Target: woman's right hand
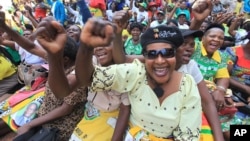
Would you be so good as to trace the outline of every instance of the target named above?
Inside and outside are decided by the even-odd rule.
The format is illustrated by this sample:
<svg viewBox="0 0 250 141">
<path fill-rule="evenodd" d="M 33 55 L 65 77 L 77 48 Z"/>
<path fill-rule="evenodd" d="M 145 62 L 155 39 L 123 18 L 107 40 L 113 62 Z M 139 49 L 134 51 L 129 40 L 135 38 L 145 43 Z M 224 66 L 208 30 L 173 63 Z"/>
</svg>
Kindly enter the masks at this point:
<svg viewBox="0 0 250 141">
<path fill-rule="evenodd" d="M 90 18 L 83 27 L 82 30 L 80 37 L 80 40 L 81 42 L 89 47 L 93 47 L 93 48 L 97 47 L 108 46 L 114 38 L 116 29 L 114 25 L 108 21 L 105 21 L 101 19 L 94 18 Z"/>
<path fill-rule="evenodd" d="M 62 25 L 58 22 L 53 19 L 54 18 L 47 17 L 40 22 L 36 31 L 37 39 L 38 41 L 46 51 L 50 54 L 62 54 L 64 46 L 66 42 L 67 38 L 66 32 Z"/>
</svg>

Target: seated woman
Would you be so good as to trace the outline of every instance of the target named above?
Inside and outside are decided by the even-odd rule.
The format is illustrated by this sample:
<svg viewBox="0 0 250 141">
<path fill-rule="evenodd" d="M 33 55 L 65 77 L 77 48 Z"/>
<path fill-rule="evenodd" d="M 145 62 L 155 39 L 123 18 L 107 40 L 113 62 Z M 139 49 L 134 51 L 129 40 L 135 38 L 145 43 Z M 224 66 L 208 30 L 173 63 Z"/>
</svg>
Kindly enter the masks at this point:
<svg viewBox="0 0 250 141">
<path fill-rule="evenodd" d="M 250 54 L 249 47 L 250 49 L 250 43 L 248 40 L 247 44 L 229 48 L 225 49 L 226 53 L 228 53 L 229 57 L 229 61 L 228 68 L 231 76 L 229 81 L 230 87 L 233 91 L 235 93 L 240 93 L 242 97 L 243 98 L 244 98 L 246 102 L 250 103 L 250 58 L 248 57 Z M 234 104 L 238 107 L 244 106 L 246 104 L 244 103 L 236 103 Z M 249 31 L 245 38 L 246 39 L 250 39 L 250 33 Z M 247 113 L 245 113 L 246 115 L 242 117 L 249 116 L 249 111 L 247 115 Z"/>
<path fill-rule="evenodd" d="M 112 39 L 114 32 L 113 27 L 104 21 L 93 19 L 89 19 L 83 28 L 81 36 L 81 47 L 78 52 L 76 66 L 76 74 L 78 82 L 81 86 L 90 86 L 90 92 L 97 92 L 105 90 L 114 90 L 120 93 L 128 92 L 128 96 L 131 104 L 130 125 L 130 129 L 125 139 L 147 139 L 156 140 L 160 139 L 165 140 L 199 140 L 199 134 L 201 123 L 201 100 L 195 83 L 193 79 L 190 75 L 181 73 L 175 71 L 175 49 L 182 44 L 183 38 L 178 28 L 162 26 L 155 28 L 150 28 L 142 35 L 141 42 L 143 49 L 145 60 L 145 65 L 136 60 L 130 64 L 112 65 L 108 67 L 103 67 L 93 66 L 92 59 L 93 51 L 95 47 L 108 45 Z M 50 51 L 50 55 L 57 55 L 61 46 L 59 45 L 56 48 L 49 45 L 45 47 Z M 57 95 L 65 96 L 69 94 L 71 90 L 67 88 Z M 69 83 L 59 76 L 54 76 L 58 81 L 62 81 L 66 87 Z M 55 68 L 61 68 L 62 66 L 58 63 L 53 63 Z M 50 85 L 55 88 L 59 86 L 55 85 Z M 173 34 L 161 34 L 164 33 L 169 33 L 169 32 Z M 59 42 L 54 43 L 59 44 Z"/>
<path fill-rule="evenodd" d="M 194 60 L 190 60 L 192 53 L 193 55 L 195 43 L 194 42 L 195 37 L 200 37 L 203 35 L 202 31 L 194 30 L 181 30 L 184 41 L 182 45 L 176 50 L 176 64 L 175 69 L 181 72 L 187 73 L 193 76 L 195 81 L 197 84 L 200 94 L 202 102 L 202 109 L 204 113 L 205 116 L 203 116 L 202 121 L 204 123 L 201 132 L 201 136 L 200 141 L 205 140 L 223 140 L 223 137 L 218 117 L 213 116 L 217 114 L 217 112 L 214 101 L 213 100 L 207 89 L 201 73 L 195 61 Z M 114 56 L 116 63 L 133 62 L 134 58 L 140 59 L 141 62 L 145 62 L 145 58 L 142 57 L 144 56 L 136 55 L 126 55 L 126 57 L 123 51 L 123 47 L 121 43 L 121 33 L 119 32 L 123 26 L 121 26 L 123 25 L 117 26 L 116 25 L 118 34 L 116 34 L 115 39 L 114 38 L 116 44 L 114 50 L 113 49 Z M 126 23 L 124 22 L 120 22 L 126 19 L 126 14 L 120 14 L 124 12 L 122 11 L 121 10 L 119 14 L 118 13 L 114 15 L 114 19 L 116 19 L 117 14 L 120 18 L 121 16 L 120 15 L 124 15 L 123 20 L 120 21 L 118 20 L 115 21 L 122 23 Z M 210 128 L 209 127 L 210 124 L 212 132 L 211 130 L 209 133 Z M 205 15 L 204 13 L 200 13 L 200 14 Z"/>
<path fill-rule="evenodd" d="M 20 127 L 17 131 L 19 135 L 24 133 L 28 131 L 32 128 L 40 126 L 48 127 L 49 128 L 54 127 L 59 129 L 59 140 L 68 140 L 76 125 L 81 119 L 84 113 L 83 112 L 84 104 L 86 101 L 86 91 L 84 87 L 81 87 L 75 90 L 65 98 L 56 98 L 50 89 L 49 85 L 47 83 L 43 103 L 40 108 L 38 113 L 38 117 L 30 122 Z M 66 73 L 69 81 L 71 80 L 71 73 L 74 69 L 75 60 L 78 47 L 77 43 L 73 39 L 69 37 L 65 36 L 60 42 L 64 42 L 66 44 L 63 46 L 63 62 L 62 60 L 63 69 L 62 73 Z M 1 119 L 1 126 L 1 131 L 6 131 L 4 133 L 0 132 L 0 135 L 4 135 L 7 132 L 11 131 L 7 125 Z M 43 49 L 44 53 L 33 46 L 29 48 L 37 53 L 42 52 L 46 56 L 47 52 Z M 50 18 L 45 18 L 42 20 L 47 20 Z M 45 23 L 45 24 L 48 22 L 43 22 L 41 26 Z M 56 80 L 51 80 L 54 81 Z M 2 129 L 7 129 L 3 130 Z"/>
<path fill-rule="evenodd" d="M 122 140 L 124 132 L 127 129 L 130 112 L 130 108 L 127 93 L 119 93 L 113 89 L 112 91 L 92 92 L 88 92 L 87 102 L 84 109 L 85 113 L 81 121 L 77 125 L 74 130 L 71 136 L 70 140 L 83 140 L 87 141 L 100 140 L 111 140 L 113 141 Z M 69 96 L 60 95 L 59 93 L 67 89 L 67 87 L 73 87 L 77 82 L 75 74 L 71 75 L 71 79 L 67 81 L 67 86 L 64 86 L 62 82 L 66 81 L 64 80 L 53 81 L 58 76 L 61 80 L 61 78 L 65 78 L 65 74 L 58 72 L 59 70 L 56 66 L 63 60 L 62 55 L 60 57 L 56 56 L 51 56 L 50 53 L 48 57 L 49 59 L 49 66 L 50 70 L 49 81 L 50 86 L 54 86 L 52 90 L 57 98 L 63 98 Z M 95 55 L 98 61 L 98 65 L 107 66 L 112 65 L 114 62 L 112 56 L 112 45 L 104 47 L 99 47 L 95 49 Z M 64 42 L 60 42 L 57 45 L 60 47 L 64 45 Z M 42 41 L 41 43 L 44 47 L 49 46 Z M 60 67 L 60 71 L 61 72 L 63 71 L 63 67 Z M 58 25 L 54 27 L 57 29 Z M 58 46 L 53 45 L 54 47 Z"/>
<path fill-rule="evenodd" d="M 216 103 L 216 105 L 219 111 L 228 106 L 233 106 L 233 103 L 228 103 L 231 101 L 225 101 L 225 97 L 229 83 L 229 74 L 227 68 L 227 58 L 226 54 L 223 53 L 218 50 L 222 45 L 224 40 L 224 28 L 222 25 L 216 24 L 211 24 L 211 25 L 207 27 L 202 38 L 202 41 L 197 44 L 195 51 L 192 57 L 198 64 L 198 66 L 204 78 L 207 82 L 211 82 L 216 84 L 214 89 L 210 89 L 213 97 Z M 220 116 L 221 121 L 226 121 L 221 124 L 224 135 L 227 141 L 229 138 L 229 125 L 232 124 L 238 124 L 241 122 L 235 116 L 231 118 L 227 116 Z M 210 84 L 212 83 L 207 83 L 207 87 Z"/>
</svg>

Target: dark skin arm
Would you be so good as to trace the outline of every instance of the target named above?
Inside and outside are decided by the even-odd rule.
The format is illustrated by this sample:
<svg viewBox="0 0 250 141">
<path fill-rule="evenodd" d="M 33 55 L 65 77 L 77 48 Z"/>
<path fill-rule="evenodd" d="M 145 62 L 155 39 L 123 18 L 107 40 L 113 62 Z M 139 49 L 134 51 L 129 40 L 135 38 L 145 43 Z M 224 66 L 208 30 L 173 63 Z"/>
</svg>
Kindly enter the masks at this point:
<svg viewBox="0 0 250 141">
<path fill-rule="evenodd" d="M 237 81 L 231 78 L 230 78 L 229 82 L 230 86 L 230 88 L 236 89 L 243 93 L 248 94 L 250 97 L 250 86 L 248 86 Z M 228 64 L 228 69 L 229 73 L 231 73 L 233 66 L 233 64 Z"/>
<path fill-rule="evenodd" d="M 208 89 L 203 79 L 197 86 L 198 86 L 199 92 L 201 96 L 202 104 L 202 108 L 211 128 L 213 132 L 213 137 L 215 141 L 223 141 L 223 137 L 222 130 L 220 124 L 220 122 L 218 116 L 214 116 L 217 115 L 217 110 L 215 106 L 215 103 L 212 97 L 209 93 Z"/>
<path fill-rule="evenodd" d="M 122 104 L 124 103 L 121 103 L 118 117 L 115 128 L 112 138 L 112 140 L 110 141 L 122 141 L 123 139 L 124 132 L 128 126 L 128 124 L 130 113 L 130 105 L 127 105 L 129 106 Z"/>
<path fill-rule="evenodd" d="M 79 82 L 80 86 L 88 86 L 91 84 L 92 80 L 92 75 L 94 71 L 94 68 L 92 62 L 93 48 L 100 46 L 106 46 L 110 44 L 114 37 L 115 33 L 114 27 L 106 21 L 101 21 L 94 18 L 90 18 L 83 28 L 82 31 L 80 38 L 81 43 L 77 54 L 76 61 L 76 73 L 77 81 Z M 84 70 L 86 71 L 81 71 Z"/>
<path fill-rule="evenodd" d="M 116 64 L 125 63 L 129 63 L 133 62 L 134 59 L 138 59 L 142 62 L 144 62 L 144 57 L 141 55 L 125 55 L 124 49 L 123 49 L 122 34 L 122 30 L 126 27 L 127 23 L 128 20 L 131 14 L 130 10 L 129 12 L 123 9 L 123 11 L 119 11 L 115 12 L 114 16 L 113 17 L 113 21 L 116 27 L 116 33 L 115 37 L 113 41 L 114 46 L 112 50 L 113 54 L 113 59 Z"/>
<path fill-rule="evenodd" d="M 223 89 L 219 88 L 218 88 L 212 92 L 212 95 L 216 103 L 216 105 L 218 109 L 219 110 L 223 108 L 223 105 L 225 105 L 225 97 L 224 99 L 225 91 Z M 217 87 L 220 86 L 221 86 L 226 89 L 228 88 L 229 84 L 229 78 L 218 78 L 220 79 L 216 79 L 216 83 Z"/>
<path fill-rule="evenodd" d="M 116 33 L 115 37 L 113 41 L 113 46 L 112 51 L 113 59 L 116 64 L 124 63 L 126 59 L 124 49 L 123 50 L 124 45 L 122 39 L 122 33 L 123 29 L 125 29 L 128 23 L 129 16 L 129 12 L 127 10 L 123 10 L 121 11 L 115 12 L 113 16 L 113 23 L 115 24 L 116 28 Z M 124 54 L 125 55 L 120 55 L 120 54 Z"/>
<path fill-rule="evenodd" d="M 46 23 L 50 25 L 42 26 L 42 31 L 38 34 L 37 38 L 39 42 L 48 53 L 49 71 L 48 81 L 51 89 L 56 97 L 61 98 L 68 96 L 73 90 L 76 85 L 76 80 L 75 75 L 69 75 L 66 77 L 64 70 L 63 50 L 66 40 L 67 37 L 66 32 L 62 26 L 57 22 L 55 20 L 50 23 Z M 55 38 L 47 38 L 47 32 L 45 32 L 49 29 L 46 27 L 54 28 L 56 32 L 56 34 Z"/>
<path fill-rule="evenodd" d="M 212 9 L 212 5 L 211 0 L 207 0 L 208 7 L 202 11 L 200 12 L 195 11 L 197 10 L 192 9 L 192 13 L 194 17 L 191 21 L 190 29 L 193 30 L 199 30 L 199 29 L 201 25 L 204 21 L 210 14 Z"/>
<path fill-rule="evenodd" d="M 9 40 L 3 39 L 0 35 L 0 44 L 11 48 L 15 50 L 15 42 Z"/>
<path fill-rule="evenodd" d="M 27 39 L 24 37 L 20 35 L 5 24 L 5 13 L 0 11 L 0 30 L 4 31 L 15 40 L 15 42 L 19 44 L 21 46 L 26 50 L 33 54 L 34 54 L 42 58 L 46 59 L 46 55 L 47 55 L 46 51 L 42 48 L 36 46 L 31 40 Z"/>
<path fill-rule="evenodd" d="M 21 127 L 19 127 L 17 132 L 18 134 L 19 135 L 20 135 L 30 130 L 30 129 L 44 124 L 50 122 L 67 115 L 71 113 L 74 107 L 74 106 L 66 104 L 67 103 L 63 103 L 61 106 L 51 111 L 43 116 L 36 118 L 30 122 L 26 124 Z"/>
</svg>

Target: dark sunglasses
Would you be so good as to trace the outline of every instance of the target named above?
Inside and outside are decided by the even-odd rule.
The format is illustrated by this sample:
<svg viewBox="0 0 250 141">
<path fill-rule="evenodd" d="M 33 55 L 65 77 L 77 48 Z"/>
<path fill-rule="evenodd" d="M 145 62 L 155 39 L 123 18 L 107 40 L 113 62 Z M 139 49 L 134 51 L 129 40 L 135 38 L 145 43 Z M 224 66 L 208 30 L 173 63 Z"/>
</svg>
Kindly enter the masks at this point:
<svg viewBox="0 0 250 141">
<path fill-rule="evenodd" d="M 165 58 L 171 58 L 175 56 L 175 49 L 171 48 L 163 48 L 165 49 L 157 50 L 153 50 L 145 51 L 144 53 L 144 57 L 148 59 L 156 59 L 159 55 L 160 53 L 162 57 Z"/>
</svg>

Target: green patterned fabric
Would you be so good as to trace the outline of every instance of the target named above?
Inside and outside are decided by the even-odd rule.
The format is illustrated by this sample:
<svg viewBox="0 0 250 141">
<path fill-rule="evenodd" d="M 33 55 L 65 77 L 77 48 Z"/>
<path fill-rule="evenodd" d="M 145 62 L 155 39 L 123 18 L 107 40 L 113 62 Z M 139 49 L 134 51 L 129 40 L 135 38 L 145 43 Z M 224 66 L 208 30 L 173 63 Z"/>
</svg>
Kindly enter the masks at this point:
<svg viewBox="0 0 250 141">
<path fill-rule="evenodd" d="M 202 53 L 202 44 L 203 43 L 199 42 L 196 47 L 195 51 L 192 57 L 198 64 L 198 66 L 205 80 L 214 81 L 214 79 L 218 77 L 218 71 L 221 69 L 223 69 L 227 68 L 227 56 L 226 54 L 219 51 L 216 51 L 214 54 L 217 52 L 219 53 L 219 56 L 212 55 L 214 56 L 210 58 L 208 56 L 204 56 Z M 229 72 L 224 72 L 227 73 Z M 221 61 L 218 61 L 219 60 Z"/>
<path fill-rule="evenodd" d="M 124 45 L 125 53 L 128 55 L 141 55 L 142 53 L 142 47 L 140 43 L 136 44 L 136 46 L 133 42 L 132 37 L 129 37 L 126 41 Z"/>
</svg>

